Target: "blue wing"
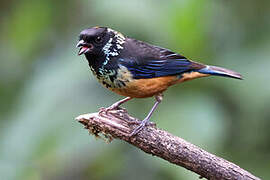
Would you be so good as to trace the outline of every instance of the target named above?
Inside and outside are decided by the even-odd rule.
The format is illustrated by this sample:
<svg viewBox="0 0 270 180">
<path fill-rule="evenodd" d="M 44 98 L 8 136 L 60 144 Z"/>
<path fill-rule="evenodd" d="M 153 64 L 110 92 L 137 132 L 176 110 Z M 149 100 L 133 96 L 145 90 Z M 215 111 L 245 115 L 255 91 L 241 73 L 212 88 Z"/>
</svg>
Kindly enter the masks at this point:
<svg viewBox="0 0 270 180">
<path fill-rule="evenodd" d="M 121 59 L 120 58 L 119 63 L 127 68 L 132 74 L 134 79 L 139 79 L 150 78 L 166 76 L 175 75 L 180 75 L 184 73 L 189 72 L 200 69 L 206 66 L 203 65 L 198 63 L 196 63 L 184 58 L 179 58 L 183 56 L 174 56 L 177 57 L 176 59 L 167 57 L 169 58 L 165 59 L 164 58 L 158 59 L 139 60 L 129 59 Z"/>
<path fill-rule="evenodd" d="M 209 66 L 205 65 L 189 60 L 185 57 L 179 54 L 173 52 L 167 49 L 145 43 L 141 41 L 135 40 L 128 37 L 125 43 L 125 47 L 126 51 L 122 52 L 122 56 L 118 57 L 116 61 L 111 61 L 115 63 L 117 69 L 121 65 L 127 68 L 132 74 L 134 79 L 141 79 L 178 75 L 180 79 L 183 73 L 187 73 L 196 72 L 203 74 L 222 76 L 231 77 L 235 78 L 240 79 L 242 78 L 240 74 L 230 70 L 223 68 L 213 66 Z M 200 77 L 200 75 L 197 76 Z"/>
<path fill-rule="evenodd" d="M 120 59 L 121 65 L 123 65 L 128 68 L 129 71 L 133 74 L 133 78 L 137 79 L 158 77 L 172 75 L 181 74 L 190 70 L 190 68 L 191 62 L 187 60 L 183 59 L 166 60 L 149 60 L 142 62 L 135 61 L 127 59 Z"/>
<path fill-rule="evenodd" d="M 193 71 L 197 69 L 201 69 L 206 66 L 189 60 L 185 57 L 179 54 L 173 52 L 167 49 L 156 46 L 151 45 L 140 41 L 129 38 L 125 43 L 125 47 L 126 51 L 122 52 L 122 56 L 120 56 L 118 60 L 118 64 L 126 67 L 132 74 L 134 79 L 139 79 L 160 77 L 164 76 L 177 75 L 181 75 L 182 73 L 189 72 Z"/>
</svg>

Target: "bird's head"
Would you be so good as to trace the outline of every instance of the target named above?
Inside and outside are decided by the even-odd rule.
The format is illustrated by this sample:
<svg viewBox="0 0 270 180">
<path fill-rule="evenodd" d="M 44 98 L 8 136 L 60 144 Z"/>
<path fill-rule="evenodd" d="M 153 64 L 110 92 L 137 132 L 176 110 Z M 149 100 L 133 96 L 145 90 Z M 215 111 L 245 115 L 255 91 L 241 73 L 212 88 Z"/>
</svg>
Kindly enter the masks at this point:
<svg viewBox="0 0 270 180">
<path fill-rule="evenodd" d="M 104 52 L 105 56 L 116 55 L 118 50 L 121 49 L 125 39 L 123 35 L 120 33 L 109 28 L 105 27 L 94 27 L 92 28 L 86 29 L 81 32 L 79 36 L 79 41 L 77 45 L 78 48 L 80 48 L 78 54 L 79 55 L 85 54 L 85 55 L 89 54 L 92 55 L 100 55 Z"/>
</svg>

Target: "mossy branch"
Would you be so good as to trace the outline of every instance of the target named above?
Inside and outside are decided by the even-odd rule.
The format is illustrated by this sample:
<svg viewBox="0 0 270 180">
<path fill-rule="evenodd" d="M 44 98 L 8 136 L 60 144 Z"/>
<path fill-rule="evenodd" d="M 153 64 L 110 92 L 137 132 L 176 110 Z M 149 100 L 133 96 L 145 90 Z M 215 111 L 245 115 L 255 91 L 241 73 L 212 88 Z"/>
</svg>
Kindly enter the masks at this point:
<svg viewBox="0 0 270 180">
<path fill-rule="evenodd" d="M 140 122 L 129 115 L 126 110 L 121 108 L 117 110 L 109 111 L 106 113 L 102 110 L 96 113 L 80 115 L 76 119 L 88 129 L 90 133 L 96 136 L 103 135 L 106 139 L 110 141 L 114 138 L 117 138 L 125 141 L 137 147 L 145 152 L 161 158 L 172 163 L 185 168 L 199 174 L 201 178 L 213 179 L 217 180 L 224 179 L 233 180 L 231 179 L 255 180 L 259 180 L 259 178 L 244 170 L 238 166 L 228 161 L 209 153 L 194 145 L 165 131 L 158 129 L 153 125 L 147 126 L 134 137 L 130 137 L 129 135 L 138 124 Z"/>
</svg>

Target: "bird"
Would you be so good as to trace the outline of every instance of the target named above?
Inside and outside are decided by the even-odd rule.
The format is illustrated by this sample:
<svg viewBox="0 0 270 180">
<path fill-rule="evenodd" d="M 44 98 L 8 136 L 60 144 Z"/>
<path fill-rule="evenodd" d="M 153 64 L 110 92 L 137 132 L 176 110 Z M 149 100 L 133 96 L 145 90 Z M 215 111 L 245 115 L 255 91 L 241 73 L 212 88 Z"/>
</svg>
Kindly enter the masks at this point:
<svg viewBox="0 0 270 180">
<path fill-rule="evenodd" d="M 147 124 L 150 124 L 150 118 L 163 98 L 163 93 L 169 87 L 176 84 L 202 77 L 212 76 L 219 76 L 237 79 L 243 79 L 240 73 L 222 67 L 207 65 L 193 61 L 180 54 L 165 48 L 157 46 L 126 36 L 119 32 L 108 27 L 97 27 L 87 28 L 80 32 L 78 42 L 76 46 L 79 50 L 78 54 L 79 56 L 84 54 L 88 62 L 90 68 L 94 75 L 103 86 L 112 91 L 118 94 L 126 97 L 105 109 L 105 111 L 114 110 L 124 103 L 134 98 L 142 98 L 155 97 L 155 102 L 148 114 L 130 134 L 130 136 L 133 136 L 140 132 Z"/>
</svg>

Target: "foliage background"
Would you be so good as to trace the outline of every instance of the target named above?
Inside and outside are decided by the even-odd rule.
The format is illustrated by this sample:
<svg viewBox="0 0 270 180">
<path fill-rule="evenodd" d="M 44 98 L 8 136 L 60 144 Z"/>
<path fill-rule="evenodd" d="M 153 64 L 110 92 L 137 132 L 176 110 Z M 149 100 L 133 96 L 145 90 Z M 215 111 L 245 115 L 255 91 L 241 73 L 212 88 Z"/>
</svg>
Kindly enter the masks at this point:
<svg viewBox="0 0 270 180">
<path fill-rule="evenodd" d="M 145 154 L 123 142 L 114 141 L 109 145 L 88 135 L 74 119 L 79 114 L 96 111 L 100 106 L 107 106 L 121 98 L 100 86 L 92 75 L 84 58 L 77 56 L 76 42 L 80 31 L 91 26 L 108 26 L 132 37 L 174 50 L 196 61 L 226 67 L 241 72 L 246 80 L 242 81 L 215 77 L 204 78 L 172 87 L 165 94 L 165 98 L 152 119 L 158 126 L 199 146 L 210 152 L 229 160 L 248 170 L 263 179 L 269 179 L 270 157 L 270 110 L 270 75 L 269 71 L 270 43 L 270 1 L 210 0 L 175 0 L 165 1 L 157 0 L 115 1 L 103 0 L 76 1 L 68 0 L 38 0 L 34 1 L 26 0 L 16 1 L 1 1 L 0 12 L 0 62 L 0 179 L 94 179 L 198 179 L 197 175 L 157 158 Z M 153 98 L 133 100 L 125 105 L 134 116 L 143 118 L 153 104 Z"/>
</svg>

